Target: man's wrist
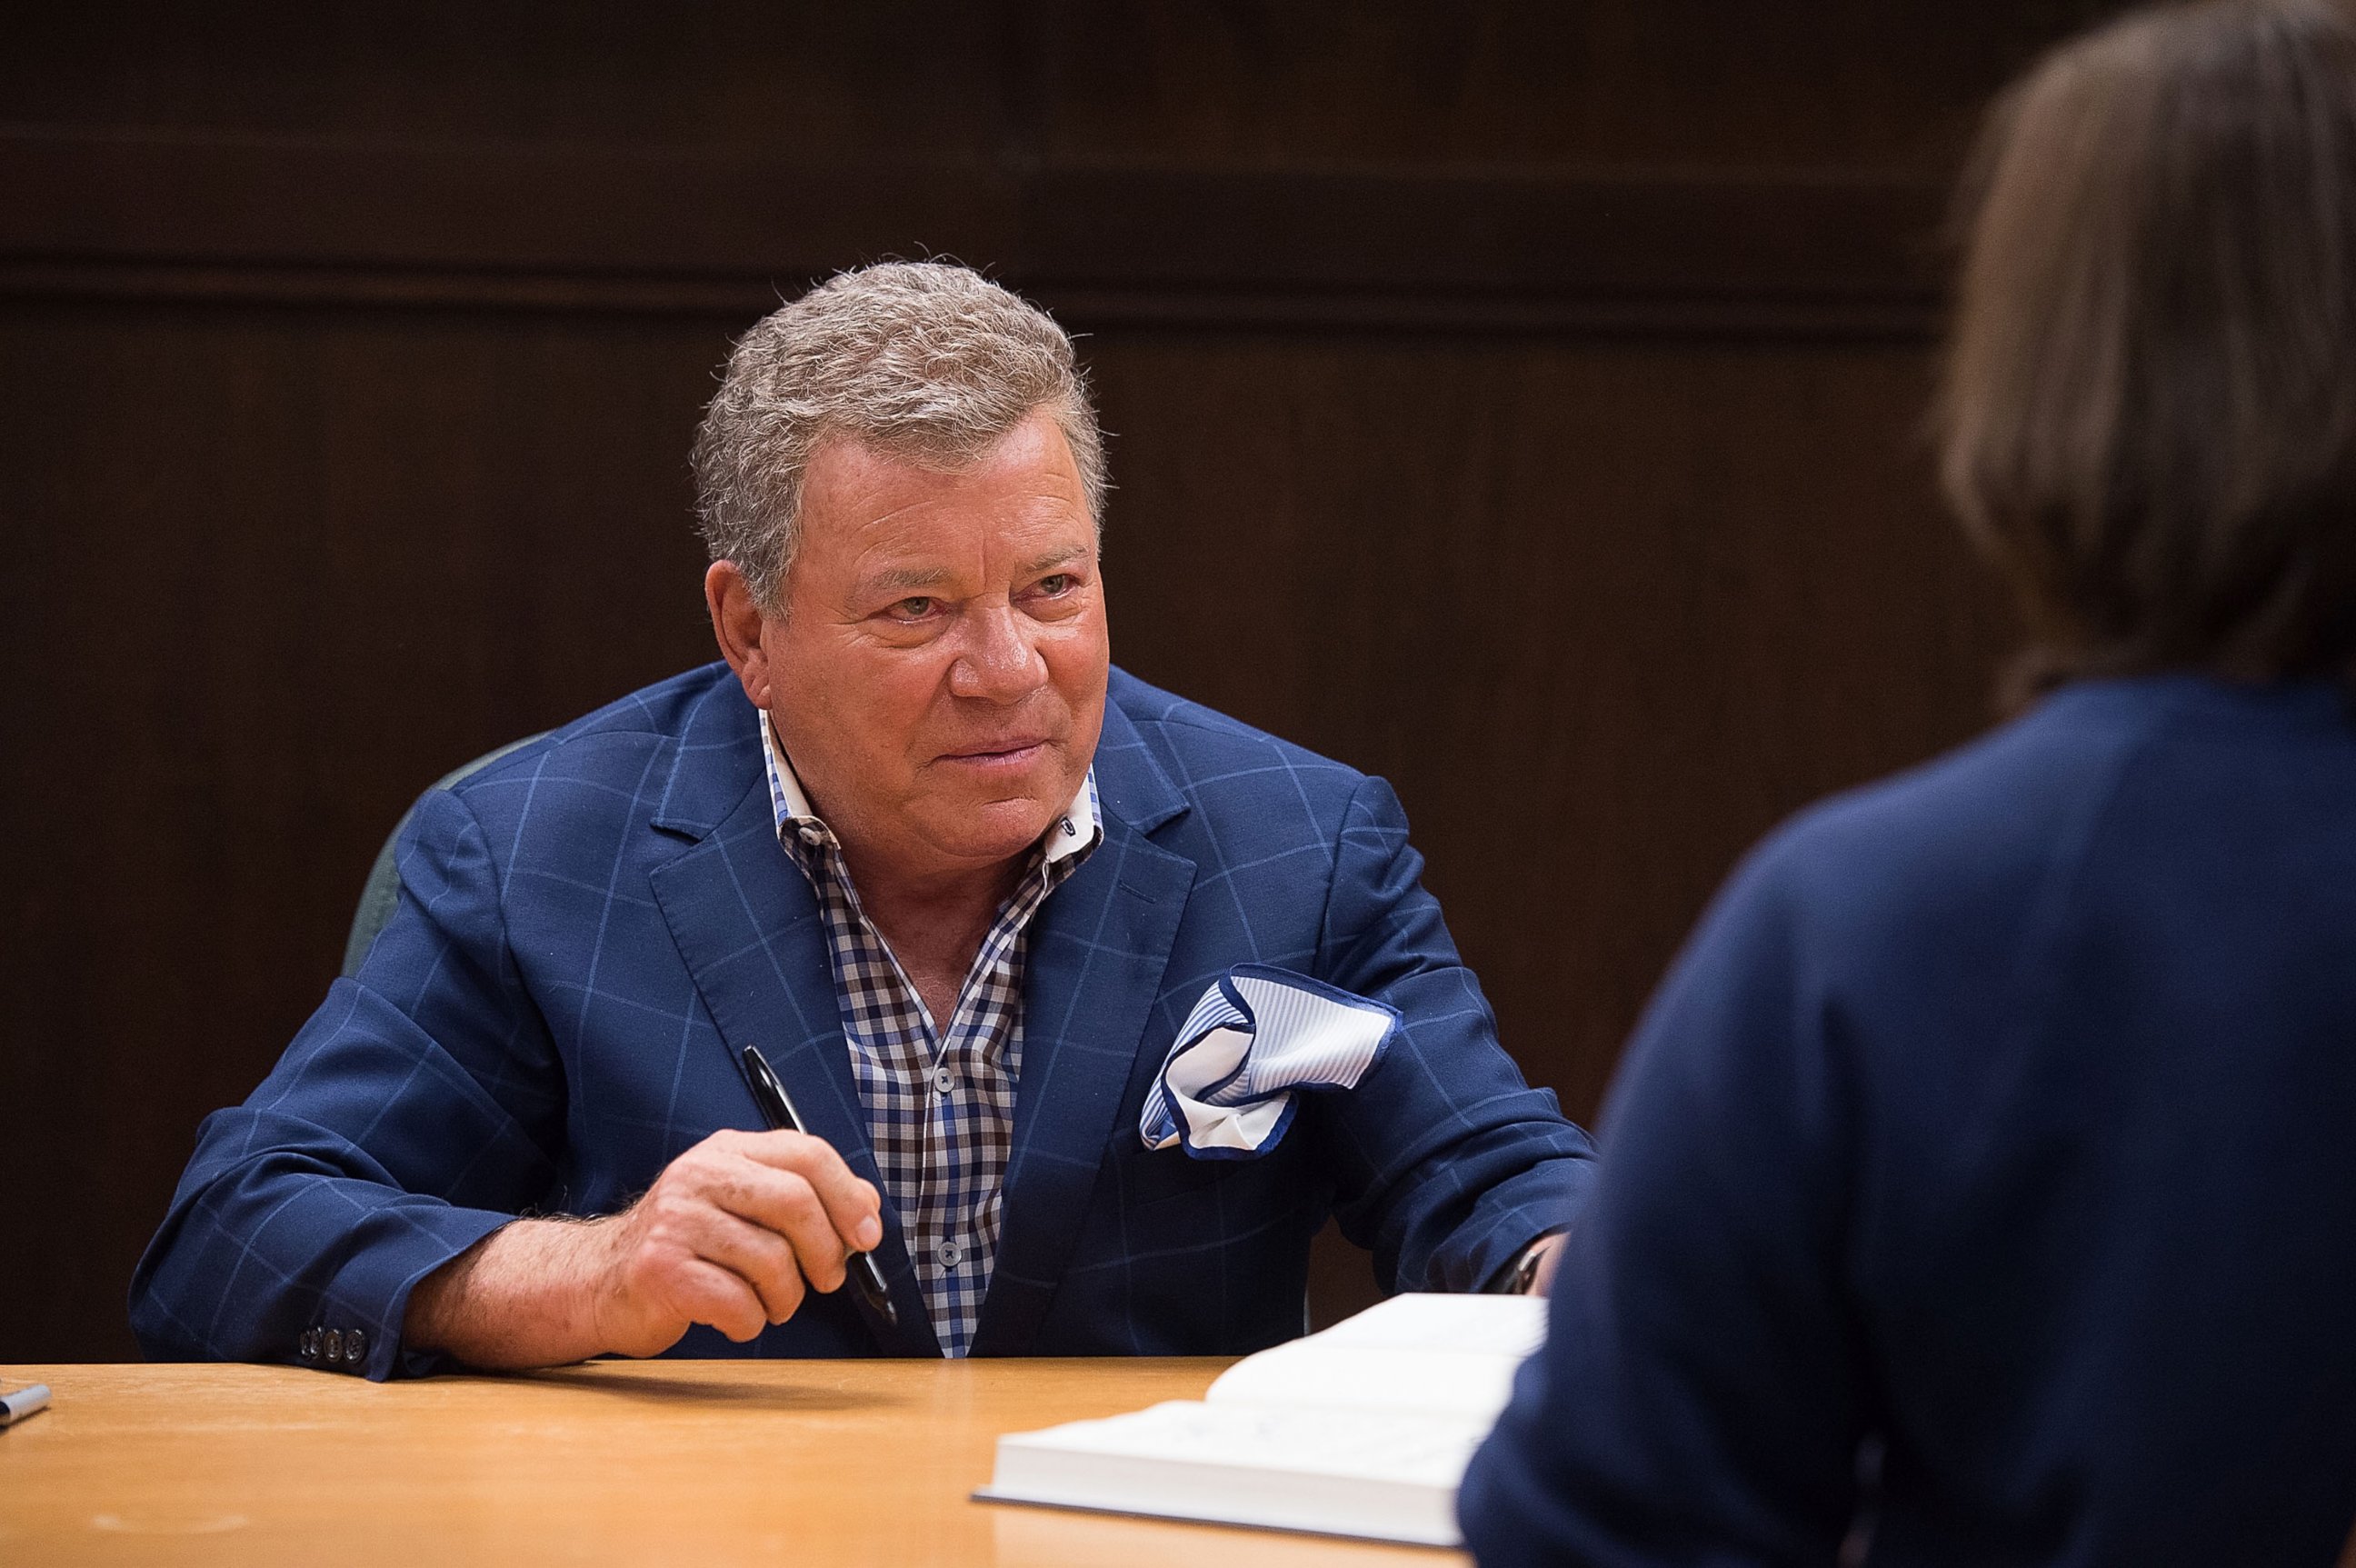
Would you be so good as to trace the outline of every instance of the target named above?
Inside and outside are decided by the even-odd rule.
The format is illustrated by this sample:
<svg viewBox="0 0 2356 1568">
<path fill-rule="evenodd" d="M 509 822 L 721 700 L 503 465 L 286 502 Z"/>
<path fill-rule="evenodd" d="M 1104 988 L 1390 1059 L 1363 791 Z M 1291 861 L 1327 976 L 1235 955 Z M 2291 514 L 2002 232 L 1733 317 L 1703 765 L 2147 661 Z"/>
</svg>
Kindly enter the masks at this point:
<svg viewBox="0 0 2356 1568">
<path fill-rule="evenodd" d="M 1544 1264 L 1563 1232 L 1558 1229 L 1545 1232 L 1526 1244 L 1491 1279 L 1483 1288 L 1484 1294 L 1541 1294 L 1539 1287 L 1546 1273 Z"/>
<path fill-rule="evenodd" d="M 595 1231 L 598 1222 L 555 1219 L 512 1220 L 422 1280 L 410 1299 L 402 1332 L 403 1343 L 416 1349 L 440 1351 L 469 1365 L 492 1370 L 570 1363 L 606 1350 L 598 1309 L 599 1249 L 605 1239 Z"/>
</svg>

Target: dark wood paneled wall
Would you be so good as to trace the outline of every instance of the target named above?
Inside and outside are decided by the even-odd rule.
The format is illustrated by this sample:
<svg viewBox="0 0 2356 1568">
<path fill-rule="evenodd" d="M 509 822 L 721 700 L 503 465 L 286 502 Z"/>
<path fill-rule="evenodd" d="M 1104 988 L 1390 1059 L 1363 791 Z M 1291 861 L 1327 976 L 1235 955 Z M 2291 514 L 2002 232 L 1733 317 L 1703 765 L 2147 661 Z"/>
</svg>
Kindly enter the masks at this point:
<svg viewBox="0 0 2356 1568">
<path fill-rule="evenodd" d="M 1983 725 L 2003 615 L 1935 511 L 1918 435 L 1937 298 L 1933 229 L 1976 104 L 2018 62 L 2103 7 L 2092 3 L 1724 5 L 1719 0 L 1292 5 L 1251 3 L 302 6 L 50 7 L 0 50 L 0 687 L 7 700 L 0 961 L 0 1359 L 129 1355 L 121 1295 L 205 1112 L 252 1087 L 327 984 L 361 873 L 410 795 L 455 762 L 706 657 L 684 453 L 729 338 L 814 275 L 887 253 L 953 252 L 1027 288 L 1082 331 L 1115 441 L 1110 568 L 1117 655 L 1140 673 L 1395 779 L 1441 895 L 1527 1071 L 1591 1114 L 1627 1028 L 1689 921 L 1745 843 L 1806 799 L 1924 757 Z"/>
</svg>

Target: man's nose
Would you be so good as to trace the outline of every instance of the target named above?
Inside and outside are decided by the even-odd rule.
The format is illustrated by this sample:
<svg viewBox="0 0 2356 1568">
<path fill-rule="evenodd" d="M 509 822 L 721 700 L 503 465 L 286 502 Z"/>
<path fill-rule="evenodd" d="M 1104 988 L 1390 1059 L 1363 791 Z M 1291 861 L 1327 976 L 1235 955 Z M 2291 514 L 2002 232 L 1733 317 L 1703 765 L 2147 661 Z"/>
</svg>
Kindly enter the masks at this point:
<svg viewBox="0 0 2356 1568">
<path fill-rule="evenodd" d="M 1010 604 L 973 609 L 967 622 L 965 645 L 951 666 L 950 691 L 955 696 L 1004 703 L 1020 700 L 1037 689 L 1046 679 L 1045 662 L 1036 645 L 1034 626 Z"/>
</svg>

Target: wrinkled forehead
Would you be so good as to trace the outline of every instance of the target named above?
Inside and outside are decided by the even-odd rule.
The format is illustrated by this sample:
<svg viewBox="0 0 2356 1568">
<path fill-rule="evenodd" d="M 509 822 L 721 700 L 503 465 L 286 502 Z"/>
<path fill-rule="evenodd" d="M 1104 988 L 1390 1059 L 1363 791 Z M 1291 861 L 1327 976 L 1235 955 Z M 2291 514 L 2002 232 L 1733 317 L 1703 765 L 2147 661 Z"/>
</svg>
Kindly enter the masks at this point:
<svg viewBox="0 0 2356 1568">
<path fill-rule="evenodd" d="M 1013 479 L 1050 486 L 1088 510 L 1090 502 L 1080 464 L 1054 406 L 1042 403 L 1005 428 L 980 436 L 966 431 L 936 431 L 921 425 L 875 432 L 840 424 L 823 429 L 812 443 L 803 464 L 801 499 L 806 511 L 812 487 L 839 489 L 848 482 L 868 487 L 936 485 L 965 479 L 985 485 L 996 480 Z"/>
<path fill-rule="evenodd" d="M 844 436 L 816 450 L 807 470 L 791 575 L 805 568 L 819 578 L 894 575 L 894 581 L 916 581 L 919 575 L 977 569 L 994 576 L 1092 559 L 1097 541 L 1096 522 L 1065 436 L 1051 419 L 1033 418 L 1008 432 L 983 452 L 964 461 L 945 461 Z"/>
</svg>

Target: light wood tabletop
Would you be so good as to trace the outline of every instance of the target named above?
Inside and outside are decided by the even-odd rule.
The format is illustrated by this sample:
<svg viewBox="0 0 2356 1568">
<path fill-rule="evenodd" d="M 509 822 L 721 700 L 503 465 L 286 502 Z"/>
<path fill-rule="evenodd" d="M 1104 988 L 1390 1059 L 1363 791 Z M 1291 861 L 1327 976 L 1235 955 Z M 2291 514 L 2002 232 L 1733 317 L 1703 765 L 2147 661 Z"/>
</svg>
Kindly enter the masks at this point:
<svg viewBox="0 0 2356 1568">
<path fill-rule="evenodd" d="M 457 1377 L 382 1384 L 296 1369 L 225 1365 L 0 1366 L 0 1387 L 48 1383 L 52 1408 L 0 1432 L 0 1561 L 52 1564 L 138 1563 L 269 1564 L 692 1563 L 991 1564 L 1280 1568 L 1383 1563 L 1449 1568 L 1462 1554 L 973 1502 L 969 1494 L 989 1477 L 997 1435 L 1201 1394 L 1225 1360 L 985 1360 L 981 1361 L 606 1362 L 515 1377 Z"/>
</svg>

